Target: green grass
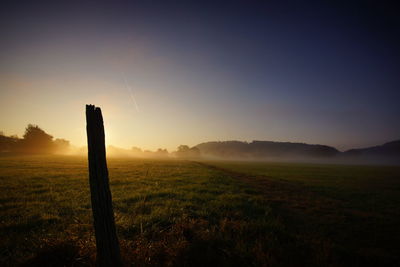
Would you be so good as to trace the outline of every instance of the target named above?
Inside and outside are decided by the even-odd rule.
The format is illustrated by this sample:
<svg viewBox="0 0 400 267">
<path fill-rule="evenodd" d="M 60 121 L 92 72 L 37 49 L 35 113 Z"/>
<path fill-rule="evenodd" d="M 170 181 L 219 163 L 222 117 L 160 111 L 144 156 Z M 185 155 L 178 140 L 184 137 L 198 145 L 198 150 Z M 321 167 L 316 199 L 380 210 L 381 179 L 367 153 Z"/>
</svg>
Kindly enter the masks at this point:
<svg viewBox="0 0 400 267">
<path fill-rule="evenodd" d="M 376 264 L 395 265 L 399 262 L 398 254 L 399 250 L 400 169 L 395 167 L 381 167 L 262 163 L 218 162 L 197 162 L 170 160 L 109 159 L 108 161 L 115 216 L 123 259 L 126 265 L 157 266 L 332 266 Z M 95 252 L 86 159 L 75 157 L 0 157 L 0 266 L 26 265 L 85 266 L 94 264 Z"/>
<path fill-rule="evenodd" d="M 126 160 L 110 159 L 109 164 L 110 180 L 117 226 L 123 249 L 125 260 L 141 265 L 184 265 L 203 265 L 212 261 L 227 265 L 238 263 L 256 264 L 257 260 L 253 256 L 259 245 L 264 239 L 278 235 L 281 227 L 274 217 L 268 216 L 270 209 L 267 202 L 260 196 L 248 191 L 242 182 L 228 176 L 222 172 L 208 169 L 194 163 L 178 161 Z M 55 157 L 57 158 L 31 157 L 32 158 L 1 158 L 0 186 L 2 194 L 0 199 L 1 229 L 1 259 L 3 263 L 12 265 L 33 257 L 52 249 L 68 245 L 77 246 L 70 255 L 61 255 L 61 261 L 69 257 L 88 263 L 93 263 L 94 248 L 89 197 L 86 160 L 82 158 Z"/>
<path fill-rule="evenodd" d="M 223 161 L 206 162 L 223 170 L 239 174 L 242 179 L 263 191 L 270 204 L 278 206 L 282 213 L 287 212 L 286 226 L 293 231 L 297 231 L 297 235 L 302 239 L 315 238 L 329 245 L 328 257 L 347 265 L 399 265 L 400 245 L 400 166 L 362 166 L 292 163 L 241 162 Z"/>
<path fill-rule="evenodd" d="M 309 190 L 320 195 L 347 202 L 351 207 L 367 211 L 376 212 L 385 212 L 389 214 L 393 212 L 399 212 L 400 196 L 400 166 L 373 166 L 363 165 L 355 166 L 349 165 L 290 163 L 246 162 L 215 161 L 207 163 L 225 169 L 239 173 L 265 177 L 275 181 L 287 182 Z"/>
</svg>

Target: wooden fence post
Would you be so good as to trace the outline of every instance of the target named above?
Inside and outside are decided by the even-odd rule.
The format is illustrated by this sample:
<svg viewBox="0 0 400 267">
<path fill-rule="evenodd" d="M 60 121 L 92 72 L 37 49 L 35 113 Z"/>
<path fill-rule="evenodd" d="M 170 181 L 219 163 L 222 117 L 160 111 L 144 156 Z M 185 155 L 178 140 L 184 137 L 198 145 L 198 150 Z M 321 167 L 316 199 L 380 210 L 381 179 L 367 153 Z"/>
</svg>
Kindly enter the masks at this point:
<svg viewBox="0 0 400 267">
<path fill-rule="evenodd" d="M 100 108 L 93 105 L 86 105 L 87 136 L 88 146 L 89 179 L 90 185 L 92 210 L 93 214 L 97 253 L 96 260 L 96 264 L 101 267 L 106 266 L 114 266 L 118 267 L 122 265 L 118 240 L 116 232 L 111 193 L 109 186 L 108 172 L 106 159 L 105 140 L 104 128 L 102 114 Z"/>
</svg>

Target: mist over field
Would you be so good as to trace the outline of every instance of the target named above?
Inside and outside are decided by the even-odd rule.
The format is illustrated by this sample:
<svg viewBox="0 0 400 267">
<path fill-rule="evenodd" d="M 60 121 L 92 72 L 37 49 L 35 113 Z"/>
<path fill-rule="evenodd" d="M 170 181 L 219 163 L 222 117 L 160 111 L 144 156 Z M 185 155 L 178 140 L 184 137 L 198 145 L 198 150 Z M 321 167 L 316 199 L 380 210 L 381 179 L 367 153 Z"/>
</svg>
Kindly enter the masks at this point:
<svg viewBox="0 0 400 267">
<path fill-rule="evenodd" d="M 129 149 L 116 147 L 111 145 L 107 146 L 106 150 L 109 157 L 131 158 L 188 159 L 198 159 L 252 161 L 301 162 L 355 164 L 373 164 L 396 165 L 400 164 L 400 141 L 394 141 L 386 143 L 382 145 L 366 148 L 352 149 L 345 151 L 340 151 L 333 147 L 322 145 L 313 145 L 302 143 L 284 142 L 262 141 L 243 142 L 239 141 L 220 141 L 216 142 L 206 142 L 190 147 L 186 145 L 181 145 L 177 147 L 176 151 L 170 151 L 160 148 L 154 151 L 144 150 L 138 147 L 133 147 Z M 26 128 L 23 138 L 19 138 L 15 136 L 5 136 L 2 132 L 0 135 L 0 155 L 30 155 L 51 154 L 60 155 L 83 156 L 87 155 L 87 147 L 78 147 L 71 145 L 68 140 L 55 138 L 36 125 L 29 124 Z"/>
<path fill-rule="evenodd" d="M 308 164 L 304 163 L 279 163 L 227 161 L 195 161 L 163 159 L 147 159 L 109 158 L 108 163 L 116 224 L 123 261 L 130 264 L 140 265 L 185 266 L 223 265 L 260 266 L 267 263 L 273 266 L 333 265 L 396 266 L 399 260 L 398 232 L 399 218 L 399 187 L 400 167 Z M 0 242 L 2 253 L 0 259 L 3 266 L 25 265 L 32 266 L 59 266 L 94 265 L 96 252 L 93 230 L 86 157 L 29 155 L 0 157 L 1 218 L 0 231 L 2 238 Z"/>
<path fill-rule="evenodd" d="M 395 266 L 400 262 L 400 251 L 398 235 L 400 194 L 399 140 L 370 148 L 341 151 L 329 146 L 287 142 L 257 141 L 250 142 L 220 141 L 202 143 L 192 147 L 180 145 L 175 152 L 162 149 L 151 151 L 134 147 L 127 149 L 110 146 L 105 147 L 116 230 L 122 263 L 126 265 L 153 266 L 262 266 L 266 264 L 273 266 L 336 266 L 351 265 L 374 266 L 378 265 Z M 99 252 L 93 227 L 93 188 L 87 184 L 90 171 L 90 153 L 87 147 L 75 148 L 68 140 L 55 138 L 36 125 L 28 124 L 22 137 L 0 135 L 0 188 L 3 194 L 0 198 L 0 233 L 3 238 L 0 242 L 0 264 L 6 266 L 94 266 L 98 264 Z"/>
<path fill-rule="evenodd" d="M 0 8 L 0 266 L 60 266 L 64 267 L 87 266 L 115 267 L 132 266 L 208 266 L 333 267 L 400 266 L 400 74 L 400 6 L 388 1 L 290 1 L 125 1 L 3 0 Z"/>
</svg>

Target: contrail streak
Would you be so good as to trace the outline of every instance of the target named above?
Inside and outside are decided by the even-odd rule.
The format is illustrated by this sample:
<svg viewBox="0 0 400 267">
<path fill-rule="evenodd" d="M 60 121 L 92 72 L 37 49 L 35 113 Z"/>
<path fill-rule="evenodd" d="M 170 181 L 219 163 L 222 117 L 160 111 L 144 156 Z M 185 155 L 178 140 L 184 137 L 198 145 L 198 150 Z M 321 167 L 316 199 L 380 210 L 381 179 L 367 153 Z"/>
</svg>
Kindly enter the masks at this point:
<svg viewBox="0 0 400 267">
<path fill-rule="evenodd" d="M 126 79 L 125 76 L 123 77 L 125 85 L 129 92 L 131 100 L 132 100 L 135 106 L 137 112 L 140 112 L 140 110 L 135 98 L 133 92 Z"/>
</svg>

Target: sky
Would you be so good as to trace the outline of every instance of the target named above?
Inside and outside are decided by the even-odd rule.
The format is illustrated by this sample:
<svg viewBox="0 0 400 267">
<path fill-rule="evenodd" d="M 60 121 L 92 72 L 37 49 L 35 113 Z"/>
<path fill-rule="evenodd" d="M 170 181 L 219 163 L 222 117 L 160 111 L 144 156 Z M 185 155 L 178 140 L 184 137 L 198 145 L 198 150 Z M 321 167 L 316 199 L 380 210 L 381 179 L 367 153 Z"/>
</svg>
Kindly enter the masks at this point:
<svg viewBox="0 0 400 267">
<path fill-rule="evenodd" d="M 342 150 L 377 145 L 400 138 L 400 74 L 400 27 L 399 9 L 384 1 L 228 1 L 159 1 L 50 1 L 2 1 L 0 5 L 0 128 L 6 135 L 16 134 L 21 137 L 28 123 L 36 124 L 55 137 L 68 139 L 76 146 L 86 146 L 85 104 L 93 104 L 102 108 L 104 118 L 107 144 L 127 148 L 134 146 L 152 150 L 166 148 L 171 151 L 181 144 L 192 146 L 205 141 L 239 140 L 243 141 L 262 140 L 301 142 L 330 145 Z"/>
</svg>

